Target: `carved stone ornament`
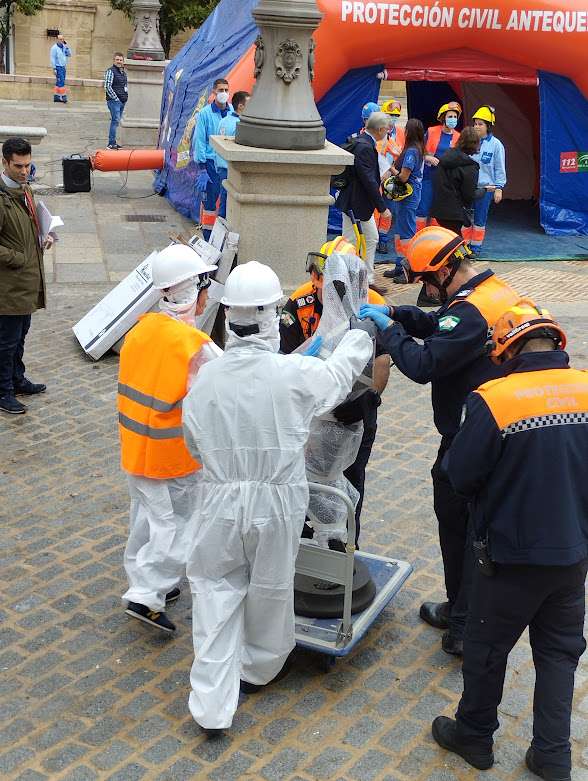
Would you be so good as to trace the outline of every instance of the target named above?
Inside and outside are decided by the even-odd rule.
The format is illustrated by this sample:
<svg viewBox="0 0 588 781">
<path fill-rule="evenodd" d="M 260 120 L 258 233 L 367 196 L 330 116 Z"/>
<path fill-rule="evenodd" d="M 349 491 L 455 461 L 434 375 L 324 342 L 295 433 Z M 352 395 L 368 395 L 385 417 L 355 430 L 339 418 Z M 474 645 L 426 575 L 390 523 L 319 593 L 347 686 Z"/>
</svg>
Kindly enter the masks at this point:
<svg viewBox="0 0 588 781">
<path fill-rule="evenodd" d="M 256 80 L 261 73 L 263 68 L 265 60 L 265 47 L 261 35 L 256 38 L 255 44 L 254 67 L 255 65 L 254 73 L 254 77 Z"/>
<path fill-rule="evenodd" d="M 312 37 L 309 44 L 309 53 L 308 64 L 309 80 L 312 82 L 314 79 L 315 54 L 316 43 Z"/>
<path fill-rule="evenodd" d="M 146 34 L 151 31 L 153 27 L 153 23 L 151 17 L 148 15 L 143 15 L 141 18 L 141 30 Z"/>
<path fill-rule="evenodd" d="M 275 59 L 276 73 L 277 77 L 282 79 L 284 83 L 289 84 L 299 76 L 303 60 L 301 49 L 297 42 L 291 39 L 288 39 L 281 43 L 277 50 Z"/>
</svg>

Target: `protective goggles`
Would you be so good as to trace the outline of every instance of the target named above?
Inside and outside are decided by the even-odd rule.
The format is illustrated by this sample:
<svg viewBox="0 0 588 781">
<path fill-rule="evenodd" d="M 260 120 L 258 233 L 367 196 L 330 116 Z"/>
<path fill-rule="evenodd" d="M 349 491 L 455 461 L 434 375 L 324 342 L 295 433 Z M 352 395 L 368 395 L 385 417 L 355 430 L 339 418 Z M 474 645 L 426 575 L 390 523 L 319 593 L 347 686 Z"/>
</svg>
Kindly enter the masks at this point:
<svg viewBox="0 0 588 781">
<path fill-rule="evenodd" d="M 306 265 L 306 272 L 309 273 L 313 270 L 316 270 L 317 273 L 322 274 L 324 271 L 325 264 L 328 256 L 326 254 L 318 252 L 308 252 L 307 256 Z"/>
</svg>

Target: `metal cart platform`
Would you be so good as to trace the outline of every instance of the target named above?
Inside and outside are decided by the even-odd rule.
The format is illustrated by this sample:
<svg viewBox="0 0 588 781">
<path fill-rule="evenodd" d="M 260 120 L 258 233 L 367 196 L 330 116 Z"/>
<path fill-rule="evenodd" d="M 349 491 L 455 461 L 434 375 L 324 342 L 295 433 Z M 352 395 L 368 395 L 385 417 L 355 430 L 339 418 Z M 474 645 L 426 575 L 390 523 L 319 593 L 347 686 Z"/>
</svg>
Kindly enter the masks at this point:
<svg viewBox="0 0 588 781">
<path fill-rule="evenodd" d="M 336 658 L 348 655 L 361 640 L 386 606 L 398 592 L 413 570 L 412 565 L 407 562 L 355 550 L 355 510 L 348 496 L 338 489 L 311 482 L 309 488 L 339 497 L 346 505 L 348 513 L 346 553 L 322 548 L 311 541 L 302 539 L 296 563 L 296 572 L 305 575 L 344 586 L 343 618 L 309 618 L 296 615 L 295 620 L 296 645 L 327 655 L 326 668 L 335 663 Z M 361 561 L 368 569 L 376 587 L 376 595 L 373 601 L 364 611 L 351 615 L 354 563 L 356 559 Z"/>
</svg>

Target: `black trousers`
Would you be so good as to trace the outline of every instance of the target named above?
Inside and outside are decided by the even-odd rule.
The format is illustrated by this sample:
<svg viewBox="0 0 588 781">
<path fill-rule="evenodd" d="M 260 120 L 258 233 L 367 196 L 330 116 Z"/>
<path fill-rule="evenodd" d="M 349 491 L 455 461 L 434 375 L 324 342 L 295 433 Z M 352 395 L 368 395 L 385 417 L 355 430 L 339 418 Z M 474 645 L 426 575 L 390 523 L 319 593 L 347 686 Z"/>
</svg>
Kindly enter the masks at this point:
<svg viewBox="0 0 588 781">
<path fill-rule="evenodd" d="M 450 445 L 450 440 L 443 438 L 434 464 L 431 471 L 433 486 L 434 509 L 438 522 L 439 538 L 444 570 L 447 598 L 451 606 L 450 625 L 450 633 L 457 638 L 463 637 L 468 610 L 468 601 L 474 563 L 472 545 L 472 533 L 468 526 L 469 518 L 468 502 L 455 492 L 446 474 L 441 468 L 442 460 Z"/>
<path fill-rule="evenodd" d="M 436 219 L 439 225 L 450 230 L 451 230 L 459 235 L 461 234 L 461 230 L 463 226 L 463 220 L 444 220 Z"/>
<path fill-rule="evenodd" d="M 0 396 L 13 395 L 15 386 L 22 385 L 25 374 L 25 367 L 23 362 L 24 346 L 26 336 L 30 327 L 31 315 L 0 315 Z"/>
<path fill-rule="evenodd" d="M 358 544 L 360 529 L 360 520 L 364 496 L 365 486 L 365 475 L 366 467 L 370 457 L 377 430 L 377 408 L 373 408 L 369 412 L 363 422 L 364 428 L 362 439 L 355 462 L 346 470 L 344 471 L 344 475 L 359 493 L 359 499 L 356 508 L 355 514 L 356 528 L 355 543 Z"/>
<path fill-rule="evenodd" d="M 575 670 L 586 645 L 583 635 L 585 608 L 585 583 L 588 566 L 588 559 L 568 567 L 549 566 L 497 565 L 495 577 L 487 577 L 475 568 L 470 599 L 470 611 L 465 631 L 463 666 L 464 689 L 456 715 L 460 736 L 491 748 L 493 732 L 498 728 L 497 708 L 501 700 L 508 655 L 527 626 L 529 634 L 536 674 L 533 708 L 534 715 L 532 744 L 540 764 L 548 764 L 569 771 L 571 767 L 570 742 L 570 726 Z"/>
</svg>

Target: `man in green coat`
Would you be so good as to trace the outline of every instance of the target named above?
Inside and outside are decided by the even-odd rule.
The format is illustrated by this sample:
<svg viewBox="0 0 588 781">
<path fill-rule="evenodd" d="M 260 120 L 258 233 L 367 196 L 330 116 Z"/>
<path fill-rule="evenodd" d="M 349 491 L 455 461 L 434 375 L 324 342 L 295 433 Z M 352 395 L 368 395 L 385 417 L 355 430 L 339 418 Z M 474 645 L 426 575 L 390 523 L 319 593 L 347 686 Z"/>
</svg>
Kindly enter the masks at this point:
<svg viewBox="0 0 588 781">
<path fill-rule="evenodd" d="M 24 414 L 27 407 L 17 399 L 16 395 L 34 395 L 46 391 L 46 385 L 31 382 L 25 375 L 23 359 L 25 338 L 30 326 L 32 312 L 45 306 L 45 285 L 43 265 L 43 250 L 53 243 L 52 237 L 48 237 L 43 244 L 33 195 L 27 184 L 31 163 L 31 145 L 23 138 L 8 138 L 2 146 L 3 171 L 0 175 L 0 411 L 11 414 Z"/>
</svg>

